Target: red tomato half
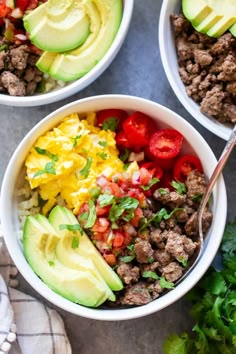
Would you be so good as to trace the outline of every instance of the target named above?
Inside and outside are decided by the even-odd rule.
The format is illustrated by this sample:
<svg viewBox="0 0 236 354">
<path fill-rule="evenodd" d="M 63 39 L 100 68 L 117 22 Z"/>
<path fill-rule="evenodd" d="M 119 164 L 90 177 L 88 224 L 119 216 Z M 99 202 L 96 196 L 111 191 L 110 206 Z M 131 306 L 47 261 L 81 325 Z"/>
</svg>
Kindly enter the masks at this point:
<svg viewBox="0 0 236 354">
<path fill-rule="evenodd" d="M 151 137 L 149 148 L 151 153 L 155 158 L 164 159 L 169 159 L 174 157 L 178 155 L 182 146 L 183 138 L 182 134 L 177 131 L 178 130 L 168 129 L 163 129 L 155 132 Z"/>
<path fill-rule="evenodd" d="M 202 173 L 203 171 L 203 169 L 200 161 L 198 157 L 190 155 L 183 155 L 177 159 L 176 163 L 175 163 L 173 171 L 174 179 L 178 181 L 183 182 L 186 180 L 187 176 L 191 171 L 196 169 L 200 172 Z"/>
<path fill-rule="evenodd" d="M 135 146 L 140 148 L 148 145 L 151 136 L 156 127 L 155 123 L 151 118 L 140 112 L 135 112 L 135 113 L 129 116 L 123 123 L 123 128 L 126 135 L 131 146 L 135 147 Z"/>
<path fill-rule="evenodd" d="M 123 121 L 126 119 L 127 115 L 128 114 L 124 111 L 119 109 L 106 109 L 98 112 L 97 113 L 97 125 L 102 128 L 106 130 L 109 129 L 113 131 L 117 131 L 116 130 L 121 128 L 122 126 Z"/>
<path fill-rule="evenodd" d="M 131 146 L 125 133 L 122 129 L 121 131 L 119 131 L 116 135 L 115 140 L 116 138 L 116 143 L 118 147 L 119 148 L 130 149 L 131 147 Z"/>
</svg>

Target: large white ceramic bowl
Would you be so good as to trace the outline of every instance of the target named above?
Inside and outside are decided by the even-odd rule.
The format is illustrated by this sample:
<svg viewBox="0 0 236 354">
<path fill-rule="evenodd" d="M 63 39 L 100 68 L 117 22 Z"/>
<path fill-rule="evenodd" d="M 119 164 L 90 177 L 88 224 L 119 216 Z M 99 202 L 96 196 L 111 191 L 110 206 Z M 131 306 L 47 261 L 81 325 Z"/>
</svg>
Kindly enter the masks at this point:
<svg viewBox="0 0 236 354">
<path fill-rule="evenodd" d="M 215 119 L 205 115 L 200 112 L 199 105 L 192 100 L 186 93 L 184 85 L 180 78 L 178 71 L 178 65 L 173 33 L 171 26 L 170 15 L 180 13 L 181 9 L 181 0 L 165 0 L 162 4 L 159 21 L 159 45 L 162 62 L 166 75 L 171 86 L 173 90 L 177 97 L 189 113 L 201 124 L 207 129 L 213 133 L 226 140 L 228 140 L 230 134 L 232 130 L 232 125 L 224 124 L 219 122 Z"/>
<path fill-rule="evenodd" d="M 227 204 L 225 185 L 222 176 L 217 182 L 213 192 L 212 205 L 212 209 L 214 217 L 212 225 L 205 240 L 204 251 L 199 261 L 193 269 L 185 279 L 177 285 L 175 289 L 146 305 L 134 308 L 120 309 L 93 309 L 84 307 L 71 302 L 55 293 L 46 285 L 41 280 L 33 271 L 27 262 L 24 256 L 21 242 L 18 238 L 19 224 L 17 213 L 17 199 L 16 195 L 18 182 L 23 177 L 21 173 L 25 158 L 32 146 L 39 137 L 47 131 L 58 125 L 63 117 L 74 112 L 82 113 L 88 111 L 94 111 L 109 108 L 118 108 L 131 111 L 142 111 L 157 121 L 159 127 L 164 127 L 168 126 L 179 130 L 185 138 L 187 143 L 186 146 L 190 145 L 193 150 L 200 158 L 206 175 L 209 176 L 212 172 L 216 164 L 216 158 L 207 143 L 202 137 L 188 122 L 172 111 L 156 103 L 141 98 L 121 95 L 105 95 L 83 99 L 69 104 L 57 110 L 49 115 L 37 124 L 25 137 L 17 148 L 10 161 L 5 174 L 1 190 L 0 215 L 6 244 L 12 258 L 22 275 L 35 290 L 52 303 L 67 311 L 84 317 L 101 320 L 125 320 L 144 316 L 160 310 L 171 304 L 180 298 L 195 285 L 207 270 L 218 250 L 222 237 L 226 220 Z"/>
<path fill-rule="evenodd" d="M 96 66 L 85 75 L 81 78 L 72 82 L 68 82 L 65 86 L 61 87 L 59 86 L 55 89 L 47 93 L 42 93 L 31 96 L 26 96 L 22 97 L 12 96 L 5 94 L 0 94 L 0 104 L 12 106 L 20 106 L 24 107 L 29 106 L 37 106 L 47 104 L 61 100 L 66 98 L 80 91 L 86 87 L 98 78 L 107 68 L 111 63 L 119 51 L 126 37 L 132 17 L 134 2 L 134 0 L 123 0 L 123 14 L 121 23 L 117 34 L 111 46 L 102 59 L 98 62 Z"/>
</svg>

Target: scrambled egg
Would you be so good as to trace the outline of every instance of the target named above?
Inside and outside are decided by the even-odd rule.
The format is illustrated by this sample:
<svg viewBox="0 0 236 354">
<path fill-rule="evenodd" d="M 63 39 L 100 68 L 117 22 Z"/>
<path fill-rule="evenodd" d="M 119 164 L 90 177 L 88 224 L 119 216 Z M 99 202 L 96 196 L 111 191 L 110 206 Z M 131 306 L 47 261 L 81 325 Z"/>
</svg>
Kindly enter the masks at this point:
<svg viewBox="0 0 236 354">
<path fill-rule="evenodd" d="M 31 149 L 25 161 L 27 178 L 32 189 L 38 188 L 40 196 L 45 202 L 42 212 L 46 215 L 57 202 L 57 198 L 62 197 L 68 207 L 72 209 L 76 214 L 83 203 L 88 201 L 91 197 L 89 192 L 91 188 L 96 186 L 96 178 L 102 174 L 108 178 L 118 172 L 123 172 L 123 163 L 118 157 L 118 151 L 116 147 L 115 137 L 115 133 L 110 130 L 106 131 L 94 126 L 96 115 L 95 113 L 89 113 L 82 119 L 76 114 L 65 117 L 59 125 L 39 138 Z"/>
</svg>

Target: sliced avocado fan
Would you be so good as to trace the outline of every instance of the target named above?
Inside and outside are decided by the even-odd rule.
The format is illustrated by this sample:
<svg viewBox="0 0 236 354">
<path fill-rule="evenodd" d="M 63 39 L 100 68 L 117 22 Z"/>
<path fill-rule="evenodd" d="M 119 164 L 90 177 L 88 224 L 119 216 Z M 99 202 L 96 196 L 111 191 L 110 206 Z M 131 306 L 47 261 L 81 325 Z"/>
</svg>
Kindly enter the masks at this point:
<svg viewBox="0 0 236 354">
<path fill-rule="evenodd" d="M 223 34 L 228 30 L 234 35 L 236 34 L 236 1 L 234 0 L 194 0 L 182 0 L 182 10 L 186 18 L 191 22 L 193 26 L 197 31 L 208 35 L 212 37 L 219 37 Z"/>
<path fill-rule="evenodd" d="M 120 290 L 124 287 L 118 276 L 109 266 L 86 235 L 81 231 L 78 221 L 70 211 L 65 208 L 57 206 L 52 210 L 51 215 L 52 223 L 44 216 L 40 214 L 33 216 L 28 216 L 25 222 L 23 232 L 23 245 L 25 257 L 33 270 L 52 290 L 69 300 L 84 306 L 93 307 L 98 307 L 107 300 L 115 301 L 116 298 L 111 289 Z M 59 225 L 55 228 L 53 224 Z M 100 263 L 100 268 L 96 266 Z"/>
</svg>

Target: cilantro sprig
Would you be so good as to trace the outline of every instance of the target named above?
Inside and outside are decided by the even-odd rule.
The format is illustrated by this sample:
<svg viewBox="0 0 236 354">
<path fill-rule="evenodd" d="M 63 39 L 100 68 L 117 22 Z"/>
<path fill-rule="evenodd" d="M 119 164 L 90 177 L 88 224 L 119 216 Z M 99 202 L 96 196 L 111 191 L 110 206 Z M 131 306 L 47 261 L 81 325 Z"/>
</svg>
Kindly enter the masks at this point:
<svg viewBox="0 0 236 354">
<path fill-rule="evenodd" d="M 163 349 L 165 354 L 189 354 L 187 353 L 196 354 L 212 354 L 235 354 L 236 352 L 236 220 L 232 223 L 230 223 L 226 226 L 221 247 L 222 263 L 222 267 L 220 270 L 213 265 L 197 285 L 187 296 L 192 301 L 191 316 L 195 319 L 195 324 L 193 328 L 193 335 L 187 333 L 183 333 L 179 335 L 175 334 L 170 335 L 164 343 Z"/>
<path fill-rule="evenodd" d="M 33 178 L 34 178 L 41 175 L 46 173 L 56 175 L 56 172 L 55 165 L 58 160 L 58 156 L 52 153 L 45 149 L 39 148 L 41 147 L 36 146 L 34 148 L 37 153 L 41 155 L 46 156 L 52 160 L 52 161 L 46 163 L 43 169 L 38 171 L 35 174 L 34 172 Z"/>
<path fill-rule="evenodd" d="M 161 221 L 163 220 L 167 220 L 171 218 L 173 214 L 177 212 L 178 211 L 182 211 L 185 209 L 181 208 L 176 208 L 169 213 L 168 212 L 165 208 L 161 208 L 153 217 L 149 219 L 145 222 L 142 225 L 139 230 L 139 232 L 141 232 L 145 230 L 150 224 L 152 224 L 157 227 L 158 227 Z"/>
</svg>

